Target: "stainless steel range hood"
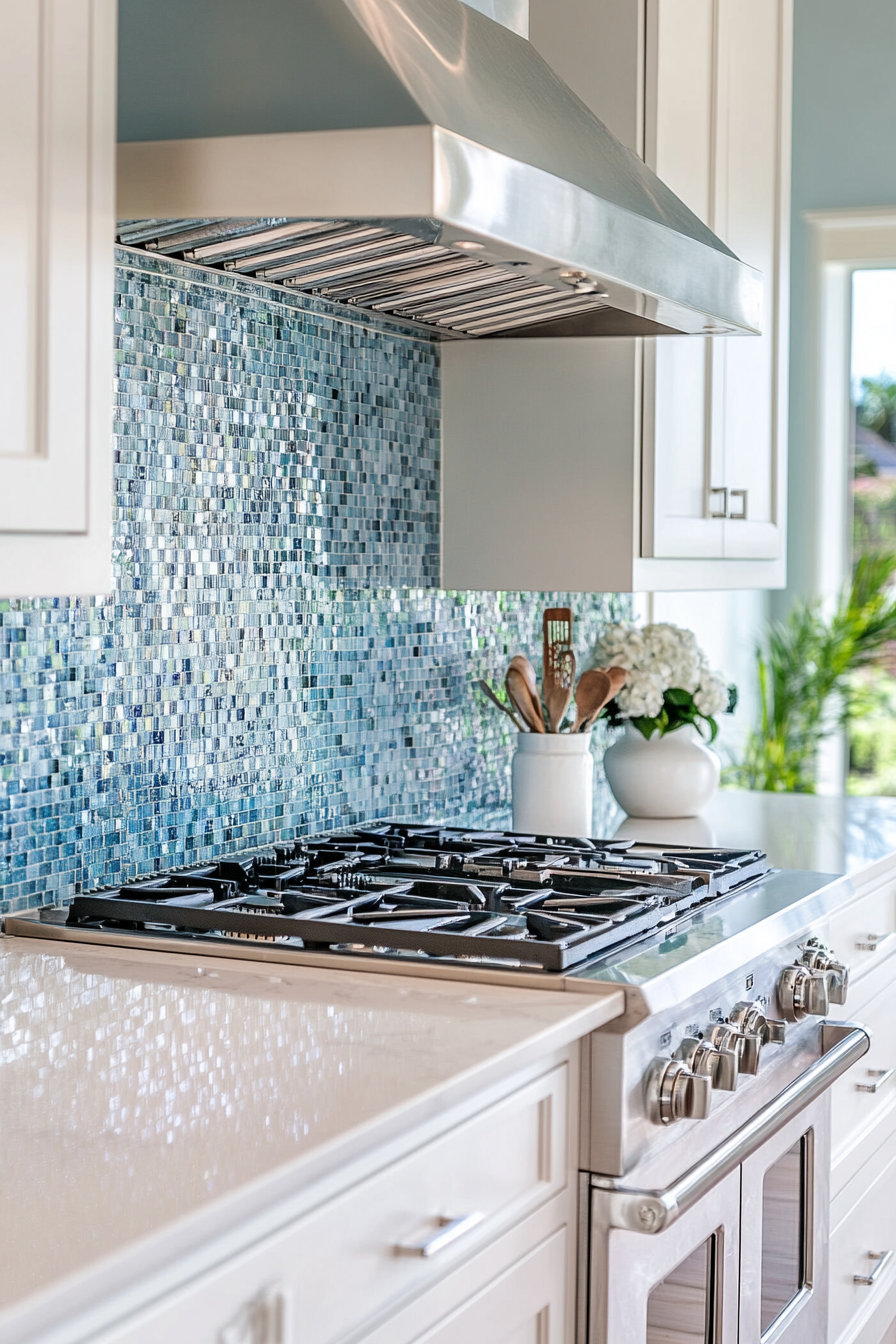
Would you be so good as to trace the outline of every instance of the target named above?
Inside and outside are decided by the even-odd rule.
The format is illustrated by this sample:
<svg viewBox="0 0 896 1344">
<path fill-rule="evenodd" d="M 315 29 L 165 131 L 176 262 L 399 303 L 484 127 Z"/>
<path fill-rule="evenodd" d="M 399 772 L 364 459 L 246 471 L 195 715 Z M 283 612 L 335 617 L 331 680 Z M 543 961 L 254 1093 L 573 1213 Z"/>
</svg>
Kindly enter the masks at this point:
<svg viewBox="0 0 896 1344">
<path fill-rule="evenodd" d="M 548 66 L 523 36 L 525 0 L 361 0 L 125 0 L 120 0 L 119 205 L 120 241 L 230 269 L 413 322 L 446 337 L 754 333 L 762 326 L 762 277 L 739 260 L 642 162 L 619 142 Z"/>
</svg>

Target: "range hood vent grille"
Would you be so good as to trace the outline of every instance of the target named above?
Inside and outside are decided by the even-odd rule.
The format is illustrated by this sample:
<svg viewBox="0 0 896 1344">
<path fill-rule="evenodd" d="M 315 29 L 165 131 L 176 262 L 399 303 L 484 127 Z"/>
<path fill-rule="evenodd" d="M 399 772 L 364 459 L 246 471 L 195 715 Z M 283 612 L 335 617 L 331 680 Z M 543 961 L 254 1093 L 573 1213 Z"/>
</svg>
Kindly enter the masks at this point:
<svg viewBox="0 0 896 1344">
<path fill-rule="evenodd" d="M 494 335 L 590 313 L 606 307 L 606 296 L 594 290 L 574 272 L 552 284 L 526 276 L 525 265 L 496 265 L 424 237 L 383 227 L 375 222 L 328 220 L 307 221 L 269 218 L 259 220 L 231 219 L 135 220 L 122 223 L 117 234 L 120 244 L 183 259 L 212 269 L 241 274 L 425 328 L 427 332 L 449 339 Z M 433 223 L 430 236 L 437 239 L 440 227 Z"/>
</svg>

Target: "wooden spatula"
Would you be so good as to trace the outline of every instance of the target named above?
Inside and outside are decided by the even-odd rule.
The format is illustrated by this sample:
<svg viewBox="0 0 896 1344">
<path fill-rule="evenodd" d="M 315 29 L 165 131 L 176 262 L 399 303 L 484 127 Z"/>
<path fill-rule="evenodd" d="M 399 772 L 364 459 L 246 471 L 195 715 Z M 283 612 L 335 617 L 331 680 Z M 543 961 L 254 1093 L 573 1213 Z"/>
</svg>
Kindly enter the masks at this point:
<svg viewBox="0 0 896 1344">
<path fill-rule="evenodd" d="M 556 732 L 569 704 L 575 679 L 575 661 L 572 644 L 573 640 L 573 616 L 570 608 L 550 608 L 545 610 L 543 617 L 543 670 L 542 683 L 543 697 L 548 708 L 552 731 Z M 561 693 L 569 692 L 560 712 L 561 702 Z"/>
<path fill-rule="evenodd" d="M 573 689 L 575 682 L 576 662 L 573 650 L 565 650 L 560 656 L 556 673 L 559 679 L 555 681 L 546 695 L 546 704 L 548 713 L 550 732 L 555 733 L 559 732 L 573 696 Z"/>
</svg>

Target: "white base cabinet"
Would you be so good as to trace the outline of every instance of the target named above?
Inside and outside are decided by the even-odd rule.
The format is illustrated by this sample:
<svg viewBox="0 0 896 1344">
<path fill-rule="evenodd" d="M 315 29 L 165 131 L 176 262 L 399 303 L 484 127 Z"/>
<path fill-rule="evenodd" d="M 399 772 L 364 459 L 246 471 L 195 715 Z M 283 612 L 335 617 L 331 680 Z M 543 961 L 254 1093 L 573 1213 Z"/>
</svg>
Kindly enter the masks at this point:
<svg viewBox="0 0 896 1344">
<path fill-rule="evenodd" d="M 4 373 L 4 411 L 0 433 L 0 597 L 100 594 L 111 587 L 114 175 L 117 5 L 114 0 L 0 0 L 0 174 L 4 183 L 0 229 L 0 284 L 3 294 L 0 358 Z"/>
<path fill-rule="evenodd" d="M 527 1082 L 509 1082 L 506 1096 L 469 1117 L 422 1143 L 407 1135 L 407 1154 L 381 1168 L 360 1180 L 349 1181 L 342 1192 L 232 1254 L 176 1287 L 147 1285 L 145 1305 L 100 1332 L 74 1324 L 65 1336 L 53 1335 L 54 1344 L 248 1344 L 449 1344 L 570 1344 L 574 1315 L 575 1169 L 577 1106 L 577 1049 Z"/>
<path fill-rule="evenodd" d="M 758 337 L 655 337 L 562 339 L 492 339 L 443 346 L 443 586 L 451 588 L 645 591 L 782 587 L 785 579 L 791 33 L 793 0 L 556 0 L 531 0 L 530 31 L 532 42 L 629 148 L 638 153 L 735 254 L 762 272 L 765 284 L 763 334 Z"/>
<path fill-rule="evenodd" d="M 896 1344 L 896 954 L 896 877 L 890 871 L 865 884 L 854 899 L 831 918 L 828 938 L 853 968 L 848 1002 L 836 1015 L 868 1025 L 872 1041 L 870 1052 L 837 1081 L 832 1092 L 832 1193 L 830 1251 L 830 1304 L 828 1344 Z"/>
</svg>

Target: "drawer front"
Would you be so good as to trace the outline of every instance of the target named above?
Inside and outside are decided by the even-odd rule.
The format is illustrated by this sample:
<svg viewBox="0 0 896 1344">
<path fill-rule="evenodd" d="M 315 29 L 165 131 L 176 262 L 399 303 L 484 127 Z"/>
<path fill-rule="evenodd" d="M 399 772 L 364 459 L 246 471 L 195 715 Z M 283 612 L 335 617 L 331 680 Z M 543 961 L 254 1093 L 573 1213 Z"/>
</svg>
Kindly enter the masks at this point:
<svg viewBox="0 0 896 1344">
<path fill-rule="evenodd" d="M 567 1230 L 563 1228 L 444 1320 L 418 1338 L 415 1344 L 565 1344 L 566 1336 L 565 1312 L 567 1257 Z"/>
<path fill-rule="evenodd" d="M 243 1322 L 255 1316 L 264 1322 L 266 1344 L 328 1344 L 355 1335 L 359 1327 L 422 1292 L 447 1271 L 563 1189 L 568 1177 L 568 1067 L 564 1064 L 350 1190 L 175 1294 L 129 1326 L 103 1337 L 107 1344 L 232 1344 L 243 1344 Z M 468 1217 L 457 1236 L 440 1245 L 432 1239 L 447 1229 L 445 1222 Z"/>
<path fill-rule="evenodd" d="M 849 965 L 852 972 L 864 975 L 866 971 L 879 964 L 896 949 L 896 881 L 889 876 L 872 890 L 858 897 L 831 917 L 829 938 L 831 946 L 839 957 Z"/>
<path fill-rule="evenodd" d="M 850 1002 L 845 1010 L 847 1016 L 853 1015 L 870 1029 L 872 1041 L 869 1053 L 837 1080 L 832 1090 L 832 1152 L 835 1165 L 845 1150 L 852 1149 L 857 1143 L 866 1144 L 869 1155 L 876 1145 L 875 1130 L 896 1103 L 896 981 L 891 980 L 885 967 L 874 978 L 881 981 L 881 988 L 856 1010 Z M 896 974 L 896 960 L 891 964 Z"/>
<path fill-rule="evenodd" d="M 834 1218 L 844 1211 L 830 1238 L 830 1268 L 829 1339 L 834 1343 L 849 1329 L 850 1338 L 862 1338 L 852 1332 L 857 1316 L 869 1316 L 896 1281 L 896 1140 L 895 1134 L 857 1174 L 834 1204 Z M 871 1283 L 856 1283 L 856 1276 L 868 1279 L 875 1275 Z M 891 1258 L 883 1260 L 891 1252 Z"/>
</svg>

